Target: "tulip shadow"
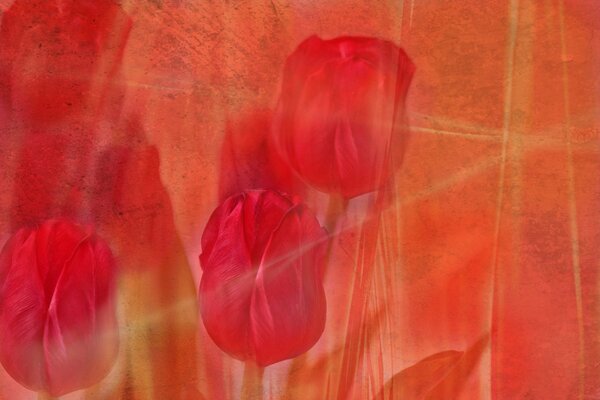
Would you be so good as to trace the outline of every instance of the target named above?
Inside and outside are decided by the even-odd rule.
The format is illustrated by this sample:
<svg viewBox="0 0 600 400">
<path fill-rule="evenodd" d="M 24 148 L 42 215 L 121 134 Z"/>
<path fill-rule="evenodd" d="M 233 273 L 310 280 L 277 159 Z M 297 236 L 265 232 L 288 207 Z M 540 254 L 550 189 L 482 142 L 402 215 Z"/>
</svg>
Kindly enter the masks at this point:
<svg viewBox="0 0 600 400">
<path fill-rule="evenodd" d="M 50 217 L 66 217 L 87 222 L 85 198 L 91 184 L 89 172 L 95 161 L 94 152 L 100 138 L 99 123 L 115 123 L 121 111 L 124 87 L 117 84 L 132 21 L 119 5 L 112 0 L 88 1 L 72 1 L 15 0 L 3 14 L 0 33 L 0 104 L 4 138 L 21 148 L 14 172 L 10 227 L 15 230 L 25 225 L 35 225 Z"/>
<path fill-rule="evenodd" d="M 82 169 L 87 160 L 87 149 L 78 147 L 82 140 L 71 140 L 70 135 L 62 133 L 27 133 L 23 141 L 20 159 L 16 167 L 13 184 L 13 199 L 11 221 L 11 227 L 14 232 L 22 226 L 34 226 L 51 217 L 60 216 L 76 220 L 82 207 L 82 196 L 84 189 L 85 177 L 79 174 L 74 173 L 73 169 Z"/>
<path fill-rule="evenodd" d="M 265 109 L 253 109 L 242 113 L 234 118 L 230 118 L 227 122 L 224 140 L 221 148 L 219 186 L 219 197 L 221 201 L 232 195 L 251 189 L 270 189 L 294 195 L 304 196 L 306 187 L 281 157 L 271 143 L 271 129 L 273 114 L 271 110 Z"/>
<path fill-rule="evenodd" d="M 30 0 L 17 0 L 3 13 L 0 31 L 0 103 L 6 106 L 12 119 L 18 124 L 30 126 L 37 130 L 43 130 L 64 122 L 85 117 L 96 118 L 101 110 L 114 104 L 118 109 L 119 103 L 113 83 L 119 72 L 132 23 L 130 18 L 117 3 L 111 0 L 85 1 L 64 0 L 60 1 Z"/>
<path fill-rule="evenodd" d="M 123 327 L 127 334 L 125 347 L 127 363 L 136 395 L 144 394 L 154 398 L 175 398 L 196 382 L 196 350 L 197 318 L 196 293 L 184 249 L 175 227 L 172 204 L 169 195 L 160 178 L 160 156 L 157 148 L 147 143 L 143 129 L 138 119 L 134 118 L 126 124 L 127 143 L 109 146 L 100 157 L 96 171 L 94 191 L 90 205 L 98 229 L 110 239 L 121 267 L 121 280 L 120 291 L 123 316 Z"/>
</svg>

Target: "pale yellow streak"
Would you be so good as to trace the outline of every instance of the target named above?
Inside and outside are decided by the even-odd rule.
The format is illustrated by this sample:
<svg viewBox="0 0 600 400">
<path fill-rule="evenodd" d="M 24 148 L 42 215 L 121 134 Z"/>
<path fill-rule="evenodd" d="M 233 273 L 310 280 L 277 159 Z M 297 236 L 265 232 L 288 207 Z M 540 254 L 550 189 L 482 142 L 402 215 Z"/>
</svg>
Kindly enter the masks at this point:
<svg viewBox="0 0 600 400">
<path fill-rule="evenodd" d="M 467 139 L 481 140 L 493 142 L 502 142 L 504 133 L 493 129 L 480 128 L 464 126 L 460 126 L 447 120 L 446 123 L 450 128 L 440 129 L 415 125 L 404 126 L 412 132 L 430 134 L 441 136 L 456 137 Z M 563 132 L 565 128 L 562 123 L 555 126 L 546 128 L 541 132 L 524 131 L 511 127 L 507 134 L 510 136 L 517 133 L 521 144 L 530 148 L 553 148 L 560 149 L 565 146 L 566 140 L 557 136 L 557 132 Z M 581 151 L 598 151 L 598 149 L 588 144 L 598 142 L 599 138 L 594 138 L 584 141 L 574 141 L 571 137 L 571 141 L 573 145 L 582 147 Z M 575 119 L 572 115 L 569 119 L 571 124 L 581 121 L 587 121 L 596 114 L 593 110 L 577 116 Z M 422 115 L 423 119 L 432 120 L 433 117 Z M 453 125 L 459 130 L 453 129 Z M 414 112 L 413 115 L 419 115 Z"/>
<path fill-rule="evenodd" d="M 579 345 L 579 365 L 578 388 L 578 398 L 583 400 L 585 385 L 585 347 L 584 336 L 583 305 L 581 283 L 581 271 L 579 249 L 579 240 L 577 222 L 577 210 L 575 194 L 574 179 L 573 152 L 571 140 L 570 117 L 569 87 L 568 80 L 568 66 L 566 60 L 567 51 L 566 46 L 564 20 L 564 4 L 561 0 L 559 3 L 559 16 L 560 34 L 563 71 L 563 87 L 565 123 L 564 126 L 567 132 L 567 154 L 569 213 L 570 230 L 573 272 L 578 327 Z"/>
<path fill-rule="evenodd" d="M 153 393 L 152 380 L 150 370 L 147 366 L 150 355 L 150 350 L 147 346 L 146 341 L 141 338 L 144 332 L 143 329 L 130 329 L 126 325 L 126 329 L 120 329 L 121 340 L 126 343 L 125 349 L 128 353 L 124 361 L 126 361 L 128 355 L 130 358 L 130 365 L 125 367 L 130 370 L 132 382 L 130 382 L 132 389 L 138 394 L 142 395 L 143 398 L 153 399 Z M 135 315 L 141 315 L 134 309 L 140 309 L 138 305 L 132 302 L 131 309 L 125 311 L 125 319 Z"/>
<path fill-rule="evenodd" d="M 151 369 L 148 363 L 151 357 L 151 353 L 152 349 L 148 347 L 145 337 L 148 331 L 154 327 L 164 326 L 164 324 L 171 321 L 173 316 L 192 315 L 197 312 L 197 299 L 193 297 L 178 302 L 166 307 L 159 309 L 152 313 L 132 312 L 128 316 L 128 322 L 125 324 L 121 321 L 120 332 L 120 337 L 128 345 L 131 350 L 131 369 L 133 373 L 133 390 L 138 394 L 142 394 L 143 398 L 151 399 L 155 398 L 153 392 L 154 387 L 151 374 Z"/>
<path fill-rule="evenodd" d="M 197 299 L 194 297 L 189 299 L 181 300 L 167 307 L 158 310 L 149 314 L 147 313 L 141 317 L 135 319 L 128 323 L 124 332 L 130 332 L 123 336 L 128 336 L 128 334 L 138 334 L 137 330 L 139 329 L 144 330 L 152 326 L 156 326 L 170 320 L 173 315 L 189 315 L 198 312 Z"/>
<path fill-rule="evenodd" d="M 380 331 L 379 335 L 380 349 L 383 354 L 387 354 L 384 361 L 387 363 L 390 372 L 394 372 L 394 334 L 393 330 L 394 322 L 394 314 L 395 301 L 392 283 L 394 279 L 387 280 L 386 273 L 390 267 L 394 271 L 392 252 L 394 247 L 399 245 L 397 233 L 395 231 L 391 236 L 386 233 L 394 228 L 388 225 L 389 220 L 383 219 L 381 230 L 384 231 L 380 235 L 381 240 L 378 242 L 381 267 L 378 274 L 379 284 L 383 293 L 383 299 L 381 307 L 385 309 L 385 321 L 387 329 L 385 339 Z M 375 310 L 379 310 L 380 306 L 376 299 Z M 394 214 L 394 226 L 397 221 L 397 214 Z M 385 378 L 385 368 L 384 370 L 381 379 Z M 383 352 L 384 346 L 388 351 Z"/>
<path fill-rule="evenodd" d="M 130 87 L 138 87 L 146 89 L 156 89 L 162 91 L 168 91 L 183 92 L 188 94 L 192 94 L 193 90 L 194 82 L 191 81 L 186 83 L 185 87 L 169 86 L 150 83 L 137 82 L 129 79 L 123 82 Z"/>
<path fill-rule="evenodd" d="M 400 0 L 400 4 L 399 8 L 400 12 L 398 17 L 399 17 L 400 22 L 399 24 L 400 28 L 400 32 L 399 39 L 401 44 L 402 42 L 402 32 L 403 28 L 404 12 L 404 0 Z"/>
<path fill-rule="evenodd" d="M 592 145 L 598 142 L 600 138 L 596 137 L 579 139 L 573 138 L 571 133 L 574 125 L 586 122 L 595 117 L 597 111 L 593 110 L 589 110 L 574 117 L 570 111 L 568 113 L 568 120 L 569 124 L 568 128 L 569 134 L 563 135 L 559 135 L 559 133 L 565 133 L 565 123 L 560 123 L 545 129 L 541 132 L 521 133 L 521 140 L 523 144 L 533 148 L 554 148 L 558 150 L 563 149 L 568 141 L 574 146 L 580 147 L 577 150 L 586 151 L 597 152 L 598 148 Z M 596 128 L 587 128 L 591 130 Z"/>
<path fill-rule="evenodd" d="M 487 158 L 483 161 L 467 169 L 464 169 L 446 179 L 437 182 L 426 189 L 415 193 L 405 195 L 400 201 L 403 206 L 423 199 L 462 182 L 475 176 L 485 171 L 501 162 L 501 157 L 494 157 L 492 158 Z"/>
<path fill-rule="evenodd" d="M 502 141 L 502 137 L 498 135 L 480 134 L 461 132 L 447 130 L 443 130 L 424 127 L 412 126 L 407 127 L 412 132 L 416 132 L 432 134 L 443 136 L 448 136 L 459 137 L 467 139 L 471 139 L 484 140 L 498 142 Z"/>
<path fill-rule="evenodd" d="M 419 119 L 428 121 L 445 126 L 453 128 L 457 128 L 463 131 L 469 131 L 473 133 L 495 134 L 501 136 L 504 130 L 495 128 L 469 124 L 460 121 L 456 121 L 451 119 L 440 116 L 434 116 L 426 114 L 417 111 L 409 110 L 408 116 L 410 120 L 415 119 Z"/>
<path fill-rule="evenodd" d="M 492 306 L 494 307 L 498 297 L 495 293 L 500 289 L 496 284 L 496 279 L 498 263 L 498 253 L 501 221 L 501 217 L 504 194 L 504 185 L 508 144 L 510 131 L 512 100 L 514 61 L 518 22 L 518 0 L 511 0 L 509 6 L 509 27 L 506 54 L 507 59 L 503 114 L 502 145 L 500 160 L 500 167 L 498 183 L 498 192 L 496 202 L 497 204 L 496 209 L 492 257 Z M 491 319 L 490 323 L 490 327 L 492 327 L 494 315 L 492 308 L 490 315 Z M 490 373 L 493 369 L 492 360 L 490 357 Z M 488 398 L 494 397 L 490 394 Z M 491 386 L 487 389 L 491 391 Z"/>
</svg>

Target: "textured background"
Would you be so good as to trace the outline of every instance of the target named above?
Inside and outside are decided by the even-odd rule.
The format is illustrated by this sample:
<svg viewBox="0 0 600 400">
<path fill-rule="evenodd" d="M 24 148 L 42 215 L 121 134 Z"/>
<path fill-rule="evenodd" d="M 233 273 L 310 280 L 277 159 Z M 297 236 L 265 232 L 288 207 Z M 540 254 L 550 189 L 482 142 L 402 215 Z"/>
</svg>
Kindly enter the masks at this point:
<svg viewBox="0 0 600 400">
<path fill-rule="evenodd" d="M 194 291 L 185 282 L 199 282 L 200 234 L 217 201 L 220 149 L 227 121 L 253 108 L 274 106 L 284 59 L 307 36 L 367 35 L 391 39 L 405 49 L 418 68 L 408 98 L 411 139 L 403 166 L 396 176 L 397 202 L 384 211 L 372 284 L 360 293 L 368 307 L 360 346 L 343 355 L 349 313 L 348 300 L 358 253 L 342 239 L 335 250 L 337 266 L 327 276 L 329 315 L 323 339 L 303 359 L 267 368 L 264 379 L 265 399 L 337 398 L 343 382 L 354 382 L 349 398 L 371 399 L 395 373 L 436 352 L 467 349 L 488 332 L 492 336 L 472 374 L 464 382 L 459 399 L 600 399 L 600 45 L 600 3 L 593 0 L 425 1 L 326 0 L 214 1 L 124 1 L 122 6 L 132 23 L 119 74 L 114 78 L 118 112 L 99 113 L 91 128 L 85 121 L 55 123 L 50 130 L 69 131 L 63 143 L 36 143 L 37 176 L 30 176 L 26 121 L 16 121 L 10 110 L 0 110 L 0 238 L 2 242 L 21 220 L 27 221 L 28 191 L 57 199 L 53 213 L 61 213 L 73 185 L 86 194 L 82 215 L 112 215 L 98 226 L 112 241 L 123 264 L 121 309 L 123 343 L 119 362 L 111 374 L 96 387 L 64 398 L 160 398 L 240 398 L 243 364 L 220 353 L 195 319 Z M 0 399 L 36 398 L 0 371 Z M 79 157 L 105 174 L 83 172 L 46 162 L 43 153 L 71 154 L 63 165 L 77 165 Z M 116 202 L 94 202 L 116 183 L 128 182 Z M 45 192 L 44 180 L 57 174 L 52 192 Z M 112 146 L 125 150 L 124 157 L 104 154 Z M 352 379 L 342 361 L 354 364 Z M 40 56 L 28 56 L 33 69 Z M 7 9 L 12 2 L 1 0 L 0 7 Z M 350 208 L 361 210 L 360 198 Z"/>
</svg>

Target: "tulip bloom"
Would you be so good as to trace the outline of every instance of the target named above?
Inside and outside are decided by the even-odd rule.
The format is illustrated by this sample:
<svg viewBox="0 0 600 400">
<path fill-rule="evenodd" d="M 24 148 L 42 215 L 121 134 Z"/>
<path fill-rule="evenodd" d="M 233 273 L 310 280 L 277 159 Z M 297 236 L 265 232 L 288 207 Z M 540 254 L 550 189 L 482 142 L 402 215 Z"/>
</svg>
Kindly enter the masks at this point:
<svg viewBox="0 0 600 400">
<path fill-rule="evenodd" d="M 313 214 L 297 200 L 274 191 L 258 190 L 244 192 L 227 199 L 214 211 L 202 236 L 202 252 L 200 260 L 203 271 L 200 287 L 200 309 L 207 332 L 218 346 L 233 357 L 243 360 L 251 359 L 263 367 L 299 355 L 310 349 L 323 333 L 326 313 L 326 302 L 322 283 L 327 235 Z"/>
<path fill-rule="evenodd" d="M 0 254 L 0 361 L 8 373 L 18 382 L 30 389 L 47 392 L 56 396 L 92 385 L 105 376 L 116 359 L 118 348 L 117 324 L 114 305 L 115 283 L 115 261 L 106 243 L 93 233 L 65 220 L 48 220 L 35 229 L 23 228 L 11 237 Z"/>
<path fill-rule="evenodd" d="M 405 97 L 414 72 L 414 66 L 404 51 L 391 42 L 373 38 L 347 37 L 325 40 L 312 36 L 303 42 L 287 60 L 284 71 L 282 88 L 273 128 L 274 140 L 280 153 L 305 181 L 321 191 L 339 194 L 349 198 L 378 189 L 389 176 L 392 165 L 390 154 L 394 154 L 397 163 L 402 158 L 406 136 L 402 131 Z"/>
</svg>

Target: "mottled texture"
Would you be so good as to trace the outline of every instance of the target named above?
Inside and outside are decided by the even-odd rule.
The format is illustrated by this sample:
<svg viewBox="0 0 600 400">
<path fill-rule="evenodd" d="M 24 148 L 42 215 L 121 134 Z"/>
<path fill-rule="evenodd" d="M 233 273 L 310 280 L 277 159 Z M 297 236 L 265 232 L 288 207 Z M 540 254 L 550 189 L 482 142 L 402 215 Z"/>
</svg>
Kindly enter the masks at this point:
<svg viewBox="0 0 600 400">
<path fill-rule="evenodd" d="M 410 142 L 390 190 L 394 196 L 382 212 L 374 249 L 375 256 L 368 287 L 354 284 L 365 258 L 361 225 L 373 200 L 370 195 L 353 198 L 337 225 L 324 282 L 328 306 L 325 329 L 318 343 L 305 356 L 268 366 L 263 377 L 264 399 L 339 399 L 340 382 L 348 382 L 347 399 L 373 399 L 392 377 L 432 355 L 468 350 L 486 331 L 492 335 L 456 399 L 593 399 L 600 392 L 600 297 L 598 293 L 600 242 L 600 89 L 600 10 L 597 0 L 460 0 L 323 0 L 242 0 L 238 1 L 124 0 L 108 29 L 114 39 L 98 59 L 88 44 L 81 53 L 40 30 L 28 31 L 33 15 L 26 12 L 21 28 L 6 26 L 18 45 L 0 38 L 1 53 L 18 49 L 21 71 L 41 74 L 40 84 L 56 71 L 87 82 L 59 87 L 56 99 L 71 96 L 89 105 L 49 104 L 61 114 L 50 118 L 24 118 L 26 102 L 16 109 L 4 89 L 15 79 L 0 71 L 0 239 L 3 243 L 20 226 L 63 214 L 94 223 L 111 245 L 123 271 L 118 302 L 123 345 L 115 369 L 95 387 L 73 394 L 74 398 L 123 399 L 240 399 L 244 365 L 218 349 L 202 325 L 197 326 L 196 290 L 203 274 L 198 265 L 203 228 L 221 199 L 221 169 L 226 132 L 231 129 L 236 151 L 261 145 L 241 140 L 245 116 L 276 107 L 286 58 L 308 37 L 366 36 L 390 41 L 403 48 L 417 67 L 406 102 Z M 0 399 L 22 400 L 36 397 L 0 369 Z M 309 191 L 303 197 L 324 225 L 330 198 Z M 363 305 L 357 329 L 349 329 L 350 301 L 358 296 Z M 41 0 L 0 0 L 3 26 L 12 3 L 22 9 Z M 95 90 L 79 93 L 69 88 L 85 88 L 91 81 Z M 262 162 L 258 158 L 240 170 L 251 170 Z M 357 339 L 355 347 L 346 346 L 348 336 Z M 77 64 L 71 55 L 80 54 L 84 62 Z M 423 373 L 421 380 L 435 379 L 435 375 Z"/>
</svg>

